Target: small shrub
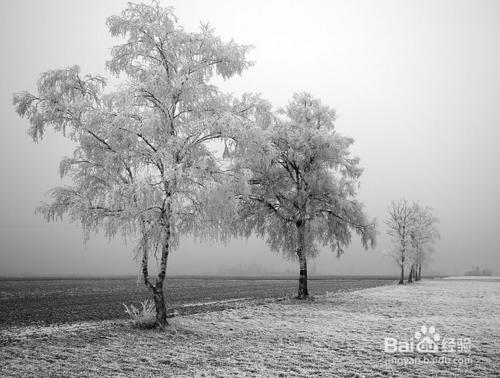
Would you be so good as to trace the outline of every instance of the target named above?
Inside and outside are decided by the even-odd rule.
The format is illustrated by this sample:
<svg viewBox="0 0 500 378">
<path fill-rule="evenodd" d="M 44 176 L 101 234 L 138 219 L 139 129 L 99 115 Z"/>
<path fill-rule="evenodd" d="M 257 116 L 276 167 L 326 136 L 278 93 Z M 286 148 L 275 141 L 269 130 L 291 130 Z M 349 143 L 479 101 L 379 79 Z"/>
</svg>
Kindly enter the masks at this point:
<svg viewBox="0 0 500 378">
<path fill-rule="evenodd" d="M 133 305 L 128 306 L 124 304 L 125 311 L 130 317 L 132 321 L 132 325 L 137 328 L 146 329 L 154 328 L 156 325 L 156 315 L 155 306 L 154 302 L 150 299 L 141 302 L 142 309 L 137 308 Z"/>
</svg>

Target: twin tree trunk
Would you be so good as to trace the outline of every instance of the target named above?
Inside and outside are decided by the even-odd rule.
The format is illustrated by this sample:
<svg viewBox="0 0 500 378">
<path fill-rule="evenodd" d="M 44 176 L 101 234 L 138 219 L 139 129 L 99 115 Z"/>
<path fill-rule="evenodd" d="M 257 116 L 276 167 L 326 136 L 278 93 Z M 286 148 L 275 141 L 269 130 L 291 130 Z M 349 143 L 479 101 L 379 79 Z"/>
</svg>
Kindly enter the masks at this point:
<svg viewBox="0 0 500 378">
<path fill-rule="evenodd" d="M 297 248 L 296 252 L 299 260 L 300 271 L 299 280 L 299 286 L 297 298 L 300 299 L 306 299 L 309 295 L 307 285 L 307 263 L 305 254 L 304 243 L 305 224 L 301 221 L 296 222 L 298 240 L 297 241 Z"/>
<path fill-rule="evenodd" d="M 410 272 L 408 276 L 408 283 L 412 283 L 414 281 L 420 281 L 421 279 L 421 264 L 414 264 L 416 265 L 412 265 L 411 268 Z"/>
<path fill-rule="evenodd" d="M 165 238 L 166 239 L 163 246 L 162 251 L 160 267 L 160 271 L 153 287 L 153 293 L 155 305 L 156 313 L 156 322 L 159 327 L 162 328 L 168 325 L 167 318 L 167 311 L 164 296 L 164 292 L 163 288 L 166 275 L 166 271 L 167 261 L 170 249 L 170 229 L 168 226 L 167 234 Z"/>
<path fill-rule="evenodd" d="M 421 264 L 416 264 L 414 270 L 414 280 L 416 281 L 420 281 L 421 279 Z"/>
<path fill-rule="evenodd" d="M 166 305 L 164 297 L 163 285 L 163 281 L 157 280 L 156 285 L 154 285 L 153 294 L 156 312 L 156 323 L 160 328 L 168 325 L 167 318 L 167 314 Z"/>
<path fill-rule="evenodd" d="M 161 259 L 159 273 L 154 284 L 150 282 L 148 271 L 148 255 L 149 251 L 146 245 L 144 248 L 142 259 L 142 272 L 145 285 L 152 291 L 154 303 L 155 303 L 156 317 L 156 323 L 158 327 L 162 328 L 168 325 L 167 316 L 167 312 L 164 294 L 164 284 L 166 273 L 167 262 L 171 246 L 170 240 L 171 236 L 170 223 L 169 219 L 164 218 L 165 224 L 165 231 L 164 240 L 161 253 Z"/>
<path fill-rule="evenodd" d="M 162 249 L 160 271 L 156 280 L 155 284 L 152 284 L 149 279 L 148 272 L 148 251 L 147 249 L 143 252 L 142 267 L 143 276 L 145 285 L 152 291 L 156 314 L 156 322 L 158 327 L 162 328 L 168 325 L 167 318 L 167 312 L 163 289 L 166 273 L 166 267 L 170 246 L 168 241 L 166 241 Z"/>
</svg>

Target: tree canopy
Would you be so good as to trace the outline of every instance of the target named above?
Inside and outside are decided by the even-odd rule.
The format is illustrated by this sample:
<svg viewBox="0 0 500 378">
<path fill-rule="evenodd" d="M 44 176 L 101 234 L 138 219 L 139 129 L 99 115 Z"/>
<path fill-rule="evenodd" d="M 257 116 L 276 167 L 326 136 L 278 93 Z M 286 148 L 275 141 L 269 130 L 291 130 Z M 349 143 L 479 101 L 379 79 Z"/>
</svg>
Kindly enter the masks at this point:
<svg viewBox="0 0 500 378">
<path fill-rule="evenodd" d="M 361 171 L 358 158 L 352 157 L 349 149 L 354 140 L 337 134 L 334 128 L 335 111 L 306 93 L 296 94 L 286 108 L 273 114 L 270 104 L 254 94 L 245 94 L 239 99 L 221 92 L 210 80 L 216 75 L 226 79 L 240 74 L 253 64 L 246 58 L 250 47 L 222 41 L 208 24 L 201 24 L 198 32 L 187 32 L 178 23 L 172 8 L 162 8 L 156 1 L 149 5 L 129 3 L 123 13 L 108 18 L 107 25 L 112 36 L 121 37 L 123 42 L 113 47 L 106 67 L 111 74 L 126 78 L 124 84 L 107 90 L 105 77 L 95 75 L 83 75 L 78 66 L 48 71 L 41 75 L 35 94 L 24 92 L 16 94 L 13 101 L 20 116 L 30 120 L 29 134 L 35 142 L 41 141 L 48 127 L 62 133 L 76 144 L 73 155 L 60 162 L 60 175 L 70 179 L 70 185 L 53 188 L 50 201 L 38 209 L 49 222 L 66 216 L 81 225 L 87 239 L 91 232 L 103 231 L 110 238 L 118 234 L 135 241 L 145 285 L 151 289 L 156 305 L 158 326 L 167 325 L 163 289 L 168 257 L 183 234 L 227 240 L 229 236 L 255 234 L 265 238 L 272 249 L 299 260 L 301 275 L 299 297 L 307 296 L 307 275 L 306 258 L 315 256 L 321 246 L 328 246 L 339 255 L 350 244 L 353 232 L 358 233 L 365 248 L 375 243 L 375 222 L 367 219 L 361 203 L 356 200 L 356 191 Z M 157 258 L 159 269 L 157 278 L 152 281 L 148 269 L 150 256 Z M 213 151 L 213 142 L 225 143 L 224 161 Z"/>
<path fill-rule="evenodd" d="M 353 140 L 336 133 L 334 129 L 335 112 L 307 93 L 295 94 L 286 108 L 281 110 L 266 123 L 261 124 L 260 133 L 242 147 L 236 145 L 234 168 L 248 172 L 243 181 L 248 184 L 242 192 L 239 213 L 247 236 L 253 233 L 265 238 L 271 249 L 291 258 L 298 258 L 302 263 L 301 271 L 306 270 L 305 263 L 306 256 L 315 257 L 320 246 L 328 246 L 339 255 L 350 244 L 353 231 L 359 235 L 365 248 L 375 243 L 375 222 L 367 219 L 362 206 L 355 198 L 359 178 L 362 172 L 358 158 L 351 156 L 349 148 Z"/>
<path fill-rule="evenodd" d="M 145 284 L 163 298 L 162 288 L 168 255 L 182 233 L 205 234 L 225 236 L 215 222 L 204 222 L 202 213 L 211 207 L 202 205 L 219 183 L 220 167 L 208 143 L 232 136 L 238 126 L 252 110 L 252 95 L 238 101 L 221 92 L 209 81 L 215 74 L 227 79 L 241 73 L 252 64 L 246 57 L 249 47 L 222 41 L 208 25 L 202 24 L 198 32 L 187 32 L 179 26 L 171 8 L 161 8 L 157 2 L 150 5 L 130 3 L 121 15 L 108 17 L 107 24 L 112 35 L 125 37 L 125 42 L 114 47 L 106 67 L 115 75 L 125 74 L 126 82 L 116 90 L 104 94 L 106 82 L 102 76 L 81 75 L 78 66 L 49 71 L 41 75 L 36 94 L 25 92 L 14 95 L 14 103 L 18 113 L 31 121 L 29 132 L 34 141 L 39 141 L 48 127 L 63 133 L 77 144 L 73 156 L 63 159 L 60 166 L 60 175 L 70 177 L 73 184 L 51 190 L 52 201 L 39 209 L 49 221 L 67 214 L 71 220 L 79 222 L 87 237 L 91 231 L 103 230 L 110 238 L 120 232 L 126 237 L 138 239 L 137 249 L 141 256 Z M 155 282 L 151 282 L 148 273 L 148 255 L 158 253 L 160 262 L 159 274 Z M 166 324 L 164 312 L 158 319 L 159 323 Z"/>
</svg>

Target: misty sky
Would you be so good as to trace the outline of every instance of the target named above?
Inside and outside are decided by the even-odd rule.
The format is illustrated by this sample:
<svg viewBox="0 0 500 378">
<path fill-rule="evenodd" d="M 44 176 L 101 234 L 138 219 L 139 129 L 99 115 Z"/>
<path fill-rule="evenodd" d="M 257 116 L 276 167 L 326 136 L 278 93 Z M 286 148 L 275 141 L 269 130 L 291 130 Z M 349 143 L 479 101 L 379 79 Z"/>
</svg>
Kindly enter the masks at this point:
<svg viewBox="0 0 500 378">
<path fill-rule="evenodd" d="M 441 240 L 437 243 L 430 270 L 437 273 L 460 274 L 474 266 L 491 269 L 500 275 L 500 249 L 498 239 L 500 228 L 500 158 L 498 154 L 500 139 L 500 1 L 417 0 L 411 1 L 162 1 L 163 5 L 174 5 L 181 24 L 189 31 L 195 30 L 201 21 L 209 21 L 223 39 L 256 46 L 249 57 L 257 63 L 242 76 L 226 82 L 217 81 L 221 88 L 236 95 L 249 91 L 259 92 L 277 107 L 284 106 L 295 91 L 308 91 L 338 112 L 337 131 L 355 138 L 354 150 L 364 168 L 359 195 L 369 216 L 378 218 L 379 233 L 377 248 L 365 252 L 357 239 L 339 260 L 326 248 L 313 264 L 321 274 L 397 274 L 397 266 L 382 252 L 390 247 L 383 222 L 389 202 L 404 197 L 432 207 L 440 220 Z M 72 154 L 71 144 L 61 136 L 50 133 L 37 145 L 26 134 L 29 122 L 18 117 L 12 105 L 12 93 L 23 90 L 34 91 L 39 74 L 47 70 L 78 64 L 84 73 L 105 74 L 104 63 L 110 56 L 110 48 L 118 42 L 110 37 L 104 19 L 125 9 L 126 1 L 17 1 L 0 3 L 1 74 L 0 107 L 2 130 L 0 141 L 0 275 L 93 274 L 114 274 L 137 273 L 138 269 L 132 255 L 132 245 L 117 239 L 109 243 L 101 236 L 94 237 L 84 246 L 81 232 L 75 225 L 64 223 L 46 223 L 34 212 L 50 188 L 59 184 L 58 164 L 61 157 Z M 241 264 L 258 263 L 270 271 L 297 270 L 296 266 L 270 251 L 261 240 L 233 241 L 229 245 L 199 244 L 184 239 L 169 260 L 169 273 L 216 273 L 219 266 L 229 267 Z"/>
</svg>

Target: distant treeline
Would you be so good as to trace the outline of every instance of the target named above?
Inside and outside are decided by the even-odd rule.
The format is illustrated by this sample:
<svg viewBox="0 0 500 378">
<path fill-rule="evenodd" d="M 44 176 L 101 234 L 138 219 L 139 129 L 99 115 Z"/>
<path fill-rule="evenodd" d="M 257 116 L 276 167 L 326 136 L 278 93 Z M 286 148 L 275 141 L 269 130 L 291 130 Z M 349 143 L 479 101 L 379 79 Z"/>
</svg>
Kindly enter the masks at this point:
<svg viewBox="0 0 500 378">
<path fill-rule="evenodd" d="M 464 275 L 467 276 L 491 276 L 492 274 L 491 270 L 487 269 L 481 269 L 478 267 L 473 267 L 472 269 L 465 272 Z"/>
</svg>

